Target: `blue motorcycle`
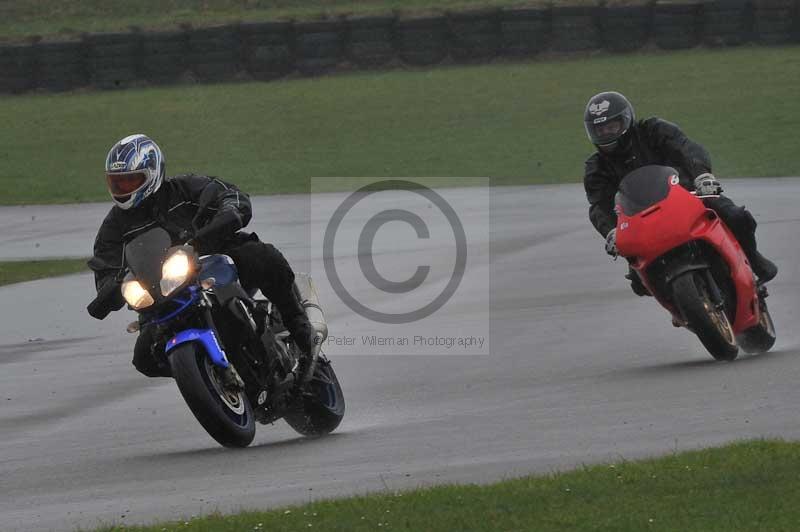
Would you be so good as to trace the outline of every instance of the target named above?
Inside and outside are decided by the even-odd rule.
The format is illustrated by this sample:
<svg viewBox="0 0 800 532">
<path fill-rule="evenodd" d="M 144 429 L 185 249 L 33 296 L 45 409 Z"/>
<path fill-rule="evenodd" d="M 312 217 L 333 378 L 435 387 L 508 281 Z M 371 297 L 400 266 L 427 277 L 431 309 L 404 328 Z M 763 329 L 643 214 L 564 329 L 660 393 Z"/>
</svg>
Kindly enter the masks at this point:
<svg viewBox="0 0 800 532">
<path fill-rule="evenodd" d="M 304 376 L 299 372 L 299 351 L 282 323 L 276 308 L 266 299 L 256 299 L 241 286 L 234 262 L 225 255 L 198 256 L 191 245 L 172 246 L 169 234 L 158 226 L 142 234 L 125 246 L 127 271 L 120 288 L 129 307 L 139 313 L 139 320 L 128 327 L 130 333 L 151 326 L 156 347 L 153 353 L 169 368 L 186 403 L 204 429 L 221 445 L 229 447 L 247 447 L 255 436 L 255 421 L 266 424 L 282 418 L 301 435 L 320 436 L 333 431 L 341 422 L 345 409 L 343 393 L 335 372 L 320 348 L 327 335 L 327 326 L 310 276 L 297 273 L 294 290 L 315 330 L 313 359 Z M 88 306 L 95 317 L 109 314 L 103 307 L 110 294 L 107 290 Z"/>
</svg>

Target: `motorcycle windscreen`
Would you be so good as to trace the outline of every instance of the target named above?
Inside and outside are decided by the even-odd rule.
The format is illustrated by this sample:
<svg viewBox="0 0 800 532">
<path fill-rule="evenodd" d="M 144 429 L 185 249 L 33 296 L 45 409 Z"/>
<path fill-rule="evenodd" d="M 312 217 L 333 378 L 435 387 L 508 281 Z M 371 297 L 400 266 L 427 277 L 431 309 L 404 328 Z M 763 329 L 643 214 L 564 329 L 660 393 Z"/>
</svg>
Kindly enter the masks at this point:
<svg viewBox="0 0 800 532">
<path fill-rule="evenodd" d="M 167 253 L 171 246 L 171 239 L 169 233 L 161 227 L 156 227 L 138 236 L 125 246 L 125 259 L 135 278 L 141 283 L 152 293 L 160 293 L 159 286 L 162 275 L 162 266 Z"/>
<path fill-rule="evenodd" d="M 616 202 L 626 216 L 633 216 L 653 205 L 665 199 L 669 194 L 673 178 L 677 179 L 678 172 L 670 167 L 650 165 L 642 167 L 626 175 L 621 182 L 616 198 Z"/>
</svg>

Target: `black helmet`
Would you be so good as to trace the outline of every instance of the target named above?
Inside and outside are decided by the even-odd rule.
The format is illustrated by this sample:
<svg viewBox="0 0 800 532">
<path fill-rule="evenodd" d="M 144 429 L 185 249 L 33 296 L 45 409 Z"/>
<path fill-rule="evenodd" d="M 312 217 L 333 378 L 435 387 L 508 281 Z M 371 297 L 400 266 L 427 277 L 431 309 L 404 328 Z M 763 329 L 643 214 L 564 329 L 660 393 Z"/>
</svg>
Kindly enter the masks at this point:
<svg viewBox="0 0 800 532">
<path fill-rule="evenodd" d="M 634 109 L 626 97 L 617 92 L 601 92 L 591 98 L 587 104 L 584 115 L 584 123 L 587 134 L 591 142 L 599 149 L 606 152 L 614 151 L 624 140 L 635 119 Z"/>
</svg>

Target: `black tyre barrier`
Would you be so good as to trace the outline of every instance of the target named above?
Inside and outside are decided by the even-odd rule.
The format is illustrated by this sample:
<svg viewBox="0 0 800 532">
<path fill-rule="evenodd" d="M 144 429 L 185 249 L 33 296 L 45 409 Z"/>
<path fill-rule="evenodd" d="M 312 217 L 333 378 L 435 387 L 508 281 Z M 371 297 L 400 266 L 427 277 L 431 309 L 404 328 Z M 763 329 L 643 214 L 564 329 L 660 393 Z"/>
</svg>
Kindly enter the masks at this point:
<svg viewBox="0 0 800 532">
<path fill-rule="evenodd" d="M 501 44 L 500 9 L 459 13 L 449 13 L 447 17 L 449 27 L 450 39 L 449 48 L 451 56 L 457 61 L 466 62 L 483 61 L 491 59 L 498 55 Z"/>
<path fill-rule="evenodd" d="M 752 25 L 753 19 L 751 3 L 747 0 L 717 0 L 704 5 L 704 25 L 703 34 L 705 44 L 713 46 L 724 46 L 737 45 L 749 42 L 752 38 Z"/>
<path fill-rule="evenodd" d="M 601 32 L 603 47 L 608 50 L 616 52 L 623 52 L 636 50 L 644 46 L 650 37 L 652 9 L 650 5 L 640 5 L 636 6 L 619 6 L 607 7 L 601 18 Z"/>
<path fill-rule="evenodd" d="M 437 64 L 444 60 L 448 53 L 447 32 L 447 23 L 444 16 L 429 17 L 403 20 L 398 21 L 397 28 L 397 46 L 399 55 L 405 63 L 415 66 L 425 66 Z"/>
<path fill-rule="evenodd" d="M 344 59 L 345 45 L 345 33 L 346 27 L 343 21 L 333 21 L 302 23 L 295 24 L 296 61 L 299 71 L 306 75 L 314 75 L 331 71 Z"/>
<path fill-rule="evenodd" d="M 781 44 L 793 41 L 795 36 L 795 20 L 797 12 L 796 2 L 792 0 L 754 0 L 753 5 L 754 27 L 754 37 L 758 42 L 766 44 Z"/>
<path fill-rule="evenodd" d="M 286 75 L 294 70 L 295 64 L 292 48 L 293 33 L 292 24 L 288 22 L 267 22 L 265 23 L 244 23 L 240 25 L 241 50 L 245 69 L 254 79 L 265 80 L 276 79 Z"/>
<path fill-rule="evenodd" d="M 101 87 L 121 87 L 144 84 L 170 83 L 184 79 L 191 71 L 202 81 L 234 79 L 242 67 L 256 79 L 275 79 L 298 68 L 305 74 L 320 74 L 337 67 L 344 58 L 364 69 L 390 64 L 397 53 L 408 64 L 420 66 L 436 65 L 450 55 L 458 61 L 489 60 L 495 55 L 530 56 L 550 48 L 567 52 L 598 49 L 601 45 L 614 52 L 641 48 L 651 33 L 661 49 L 693 48 L 701 40 L 708 45 L 734 45 L 753 40 L 767 44 L 780 44 L 800 40 L 800 0 L 696 0 L 689 4 L 662 4 L 635 6 L 536 8 L 512 8 L 462 13 L 397 21 L 394 17 L 376 17 L 301 24 L 283 23 L 250 23 L 224 27 L 160 32 L 86 35 L 82 42 L 43 42 L 31 39 L 27 44 L 0 45 L 0 92 L 17 93 L 39 88 L 62 91 L 92 83 Z"/>
<path fill-rule="evenodd" d="M 503 10 L 500 16 L 500 26 L 502 42 L 502 54 L 512 56 L 527 56 L 534 55 L 547 49 L 550 43 L 552 34 L 551 19 L 551 13 L 549 9 L 526 8 L 522 9 L 509 9 Z"/>
<path fill-rule="evenodd" d="M 347 20 L 347 56 L 349 60 L 362 68 L 375 68 L 383 66 L 392 61 L 395 56 L 394 37 L 396 18 L 388 16 L 384 17 L 368 17 Z"/>
<path fill-rule="evenodd" d="M 34 88 L 36 84 L 36 56 L 34 46 L 28 45 L 7 45 L 5 46 L 0 46 L 0 92 L 20 93 Z"/>
<path fill-rule="evenodd" d="M 147 32 L 142 34 L 142 72 L 146 80 L 154 84 L 172 83 L 179 80 L 185 75 L 189 68 L 187 60 L 188 50 L 188 36 L 186 31 L 181 30 L 166 32 Z"/>
<path fill-rule="evenodd" d="M 190 30 L 188 36 L 189 64 L 191 70 L 199 81 L 223 81 L 233 79 L 241 69 L 240 39 L 237 26 L 229 26 L 213 27 Z"/>
<path fill-rule="evenodd" d="M 654 40 L 661 49 L 682 49 L 695 47 L 699 43 L 702 20 L 702 6 L 698 4 L 655 4 L 653 27 Z"/>
<path fill-rule="evenodd" d="M 569 52 L 593 50 L 601 47 L 599 24 L 601 9 L 595 6 L 566 6 L 564 7 L 554 7 L 552 11 L 552 28 L 553 34 L 552 49 L 561 52 Z"/>
<path fill-rule="evenodd" d="M 50 42 L 37 44 L 38 66 L 37 87 L 57 91 L 62 91 L 88 85 L 90 81 L 87 62 L 87 50 L 84 42 L 73 41 L 75 42 Z"/>
<path fill-rule="evenodd" d="M 116 34 L 90 34 L 85 36 L 85 41 L 88 54 L 87 61 L 88 74 L 93 84 L 101 88 L 124 88 L 140 80 L 141 72 L 141 34 L 136 32 Z"/>
</svg>

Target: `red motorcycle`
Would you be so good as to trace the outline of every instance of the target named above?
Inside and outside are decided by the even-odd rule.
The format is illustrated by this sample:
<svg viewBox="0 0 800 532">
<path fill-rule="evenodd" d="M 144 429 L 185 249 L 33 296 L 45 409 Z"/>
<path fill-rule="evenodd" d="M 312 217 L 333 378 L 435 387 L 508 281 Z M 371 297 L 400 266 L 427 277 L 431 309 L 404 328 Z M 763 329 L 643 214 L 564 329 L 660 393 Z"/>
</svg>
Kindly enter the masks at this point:
<svg viewBox="0 0 800 532">
<path fill-rule="evenodd" d="M 766 287 L 756 282 L 749 263 L 737 240 L 714 211 L 706 207 L 700 197 L 682 187 L 676 169 L 662 166 L 645 166 L 630 173 L 622 180 L 616 199 L 617 224 L 616 241 L 619 254 L 626 258 L 645 286 L 658 302 L 672 314 L 674 325 L 686 327 L 695 334 L 716 360 L 734 360 L 740 347 L 748 353 L 763 352 L 771 349 L 776 339 L 774 326 L 765 301 L 767 294 Z"/>
</svg>

